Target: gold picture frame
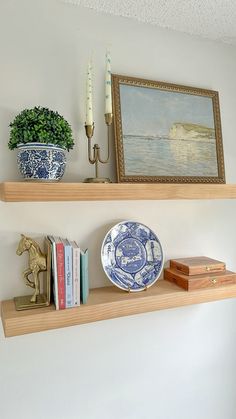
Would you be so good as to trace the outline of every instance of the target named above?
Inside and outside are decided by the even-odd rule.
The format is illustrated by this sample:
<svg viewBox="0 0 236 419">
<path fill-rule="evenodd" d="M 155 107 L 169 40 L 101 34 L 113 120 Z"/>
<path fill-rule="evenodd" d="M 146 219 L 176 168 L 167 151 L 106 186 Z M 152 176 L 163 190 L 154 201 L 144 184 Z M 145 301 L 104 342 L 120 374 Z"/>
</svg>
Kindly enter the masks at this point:
<svg viewBox="0 0 236 419">
<path fill-rule="evenodd" d="M 118 182 L 189 183 L 225 183 L 224 160 L 222 138 L 219 99 L 217 91 L 179 85 L 157 81 L 148 80 L 119 75 L 112 75 L 113 106 L 117 170 Z"/>
</svg>

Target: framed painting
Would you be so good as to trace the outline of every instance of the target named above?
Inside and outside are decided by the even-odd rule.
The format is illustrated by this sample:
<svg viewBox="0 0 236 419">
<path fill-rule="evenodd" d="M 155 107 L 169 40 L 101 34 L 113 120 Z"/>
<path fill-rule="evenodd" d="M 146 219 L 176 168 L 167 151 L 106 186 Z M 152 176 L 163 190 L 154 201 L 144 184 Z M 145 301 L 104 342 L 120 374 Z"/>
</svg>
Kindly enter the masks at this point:
<svg viewBox="0 0 236 419">
<path fill-rule="evenodd" d="M 115 138 L 118 182 L 211 183 L 225 183 L 224 162 L 218 92 L 209 90 L 135 78 L 118 75 L 113 75 L 112 79 L 114 120 L 115 124 Z"/>
</svg>

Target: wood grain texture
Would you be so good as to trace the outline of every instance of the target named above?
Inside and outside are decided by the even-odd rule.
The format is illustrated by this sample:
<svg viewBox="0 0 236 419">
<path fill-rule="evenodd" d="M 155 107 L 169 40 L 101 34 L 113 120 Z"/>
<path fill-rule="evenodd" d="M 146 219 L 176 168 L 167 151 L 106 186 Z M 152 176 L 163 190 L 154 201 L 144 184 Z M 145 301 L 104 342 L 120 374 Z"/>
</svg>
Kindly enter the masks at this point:
<svg viewBox="0 0 236 419">
<path fill-rule="evenodd" d="M 225 270 L 226 269 L 225 264 L 226 263 L 203 256 L 198 256 L 196 257 L 191 257 L 174 259 L 170 260 L 170 268 L 176 269 L 176 270 L 181 272 L 186 275 L 195 275 L 207 273 L 212 272 L 212 273 L 217 272 L 221 272 Z"/>
<path fill-rule="evenodd" d="M 2 319 L 5 335 L 7 337 L 42 331 L 92 322 L 125 316 L 188 305 L 207 302 L 229 298 L 236 297 L 236 284 L 187 292 L 170 282 L 163 280 L 159 280 L 155 285 L 146 291 L 135 293 L 127 293 L 113 286 L 93 289 L 90 292 L 88 303 L 79 307 L 58 311 L 52 306 L 45 308 L 16 312 L 13 300 L 2 301 Z"/>
<path fill-rule="evenodd" d="M 230 284 L 236 284 L 236 273 L 226 270 L 222 272 L 218 272 L 212 273 L 210 272 L 202 274 L 194 275 L 189 276 L 175 269 L 171 268 L 165 268 L 164 271 L 164 279 L 168 280 L 189 291 L 198 289 L 203 288 L 210 287 L 215 288 L 216 286 L 220 286 Z"/>
<path fill-rule="evenodd" d="M 236 185 L 222 184 L 150 184 L 121 183 L 103 184 L 75 183 L 64 183 L 66 182 L 52 183 L 22 182 L 5 182 L 0 184 L 0 194 L 1 200 L 8 202 L 18 202 L 51 201 L 96 201 L 119 200 L 163 200 L 186 199 L 236 199 Z"/>
</svg>

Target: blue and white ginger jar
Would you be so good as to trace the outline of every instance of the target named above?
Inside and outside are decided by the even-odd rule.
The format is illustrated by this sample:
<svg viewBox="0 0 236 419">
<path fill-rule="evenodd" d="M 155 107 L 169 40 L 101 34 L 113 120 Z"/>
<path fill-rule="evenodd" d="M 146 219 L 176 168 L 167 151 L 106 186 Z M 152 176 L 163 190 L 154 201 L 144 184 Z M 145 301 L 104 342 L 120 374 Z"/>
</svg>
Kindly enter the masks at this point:
<svg viewBox="0 0 236 419">
<path fill-rule="evenodd" d="M 66 165 L 66 158 L 65 149 L 62 148 L 53 144 L 33 143 L 29 143 L 25 144 L 18 144 L 17 162 L 19 170 L 25 180 L 50 181 L 59 181 L 64 174 Z"/>
</svg>

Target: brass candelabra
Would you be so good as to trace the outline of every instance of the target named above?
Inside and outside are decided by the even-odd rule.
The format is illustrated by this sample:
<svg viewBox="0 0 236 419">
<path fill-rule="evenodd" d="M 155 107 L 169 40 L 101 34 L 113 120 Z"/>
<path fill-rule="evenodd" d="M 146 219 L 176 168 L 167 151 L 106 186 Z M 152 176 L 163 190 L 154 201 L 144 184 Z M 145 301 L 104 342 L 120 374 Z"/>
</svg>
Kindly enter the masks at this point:
<svg viewBox="0 0 236 419">
<path fill-rule="evenodd" d="M 86 178 L 83 182 L 90 183 L 109 183 L 112 181 L 108 178 L 105 178 L 99 177 L 99 170 L 98 165 L 99 163 L 104 164 L 105 164 L 109 161 L 110 155 L 110 132 L 111 126 L 113 119 L 113 114 L 111 113 L 106 113 L 105 116 L 105 122 L 107 126 L 107 155 L 106 159 L 102 159 L 101 156 L 101 152 L 100 147 L 98 144 L 94 144 L 93 149 L 92 148 L 91 140 L 93 136 L 94 132 L 94 123 L 91 125 L 86 125 L 85 123 L 85 130 L 88 141 L 88 157 L 90 164 L 95 165 L 95 177 L 93 178 Z"/>
</svg>

